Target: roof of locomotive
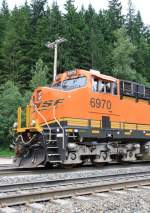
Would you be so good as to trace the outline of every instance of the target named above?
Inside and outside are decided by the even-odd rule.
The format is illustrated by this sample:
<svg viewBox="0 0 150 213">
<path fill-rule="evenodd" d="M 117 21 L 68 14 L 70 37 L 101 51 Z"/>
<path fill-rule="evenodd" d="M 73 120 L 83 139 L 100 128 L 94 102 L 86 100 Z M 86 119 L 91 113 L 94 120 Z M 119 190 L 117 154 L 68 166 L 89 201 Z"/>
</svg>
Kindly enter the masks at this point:
<svg viewBox="0 0 150 213">
<path fill-rule="evenodd" d="M 56 76 L 56 80 L 55 81 L 57 82 L 61 80 L 62 81 L 66 79 L 71 78 L 82 76 L 84 75 L 85 76 L 94 76 L 101 79 L 108 81 L 110 81 L 115 82 L 117 79 L 113 77 L 106 75 L 100 73 L 99 71 L 93 70 L 92 69 L 89 71 L 81 69 L 76 69 L 72 70 L 63 72 L 65 73 L 59 74 Z"/>
</svg>

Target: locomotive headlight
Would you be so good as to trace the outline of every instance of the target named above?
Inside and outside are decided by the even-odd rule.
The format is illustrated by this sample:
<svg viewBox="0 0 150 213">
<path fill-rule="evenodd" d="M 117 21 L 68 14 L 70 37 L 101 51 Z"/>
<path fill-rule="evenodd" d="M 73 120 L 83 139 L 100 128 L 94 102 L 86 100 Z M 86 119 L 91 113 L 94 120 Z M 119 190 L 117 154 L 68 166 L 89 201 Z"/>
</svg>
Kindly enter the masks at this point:
<svg viewBox="0 0 150 213">
<path fill-rule="evenodd" d="M 13 128 L 17 128 L 18 127 L 18 123 L 16 121 L 13 125 Z"/>
<path fill-rule="evenodd" d="M 32 120 L 31 123 L 31 125 L 33 128 L 36 124 L 35 120 Z"/>
</svg>

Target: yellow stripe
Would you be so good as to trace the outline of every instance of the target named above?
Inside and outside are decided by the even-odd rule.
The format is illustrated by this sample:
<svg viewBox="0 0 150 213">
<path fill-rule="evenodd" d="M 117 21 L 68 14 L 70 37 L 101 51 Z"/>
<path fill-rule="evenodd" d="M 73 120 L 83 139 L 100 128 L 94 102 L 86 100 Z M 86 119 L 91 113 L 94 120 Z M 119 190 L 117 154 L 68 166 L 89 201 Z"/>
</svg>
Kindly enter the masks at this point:
<svg viewBox="0 0 150 213">
<path fill-rule="evenodd" d="M 111 128 L 121 128 L 121 123 L 117 122 L 111 122 Z"/>
<path fill-rule="evenodd" d="M 84 126 L 84 127 L 88 125 L 81 123 L 68 122 L 68 125 L 73 126 Z"/>
<path fill-rule="evenodd" d="M 73 126 L 71 125 L 76 126 L 88 126 L 88 120 L 80 119 L 68 119 L 67 122 L 67 124 Z"/>
<path fill-rule="evenodd" d="M 124 129 L 127 129 L 136 130 L 137 128 L 136 124 L 132 124 L 126 123 L 124 125 Z"/>
<path fill-rule="evenodd" d="M 97 130 L 92 130 L 92 133 L 95 134 L 99 134 L 99 131 Z"/>
<path fill-rule="evenodd" d="M 111 124 L 111 128 L 118 129 L 118 128 L 122 129 L 131 130 L 137 130 L 146 131 L 150 131 L 150 125 L 138 124 L 129 123 L 117 122 L 112 121 Z"/>
<path fill-rule="evenodd" d="M 118 122 L 112 121 L 111 124 L 111 128 L 117 129 L 121 129 L 132 130 L 150 131 L 150 125 L 138 124 L 128 123 Z M 58 122 L 62 121 L 66 121 L 68 125 L 75 126 L 88 126 L 88 120 L 83 119 L 69 118 L 62 118 L 58 120 L 60 121 Z M 101 128 L 102 124 L 101 126 L 101 121 L 95 120 L 91 120 L 91 127 L 96 128 Z M 49 124 L 56 123 L 56 120 L 52 120 L 47 123 Z M 42 126 L 46 124 L 44 123 L 42 124 L 40 125 Z"/>
<path fill-rule="evenodd" d="M 96 127 L 100 128 L 101 126 L 101 122 L 100 121 L 92 120 L 91 121 L 91 127 Z"/>
<path fill-rule="evenodd" d="M 150 131 L 150 125 L 142 125 L 138 124 L 137 127 L 138 130 L 144 130 L 142 131 L 146 130 L 144 131 Z"/>
<path fill-rule="evenodd" d="M 125 135 L 131 135 L 131 132 L 124 132 Z"/>
<path fill-rule="evenodd" d="M 73 132 L 73 129 L 66 129 L 66 132 Z"/>
</svg>

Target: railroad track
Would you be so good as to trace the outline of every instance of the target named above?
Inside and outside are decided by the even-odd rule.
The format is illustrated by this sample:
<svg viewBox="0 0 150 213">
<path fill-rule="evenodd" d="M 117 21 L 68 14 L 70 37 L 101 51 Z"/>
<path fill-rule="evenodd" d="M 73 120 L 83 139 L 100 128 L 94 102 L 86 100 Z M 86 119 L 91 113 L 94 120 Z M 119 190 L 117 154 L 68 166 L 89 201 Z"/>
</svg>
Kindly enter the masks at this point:
<svg viewBox="0 0 150 213">
<path fill-rule="evenodd" d="M 11 206 L 25 204 L 29 202 L 35 202 L 48 201 L 53 199 L 64 198 L 68 198 L 79 195 L 88 195 L 96 193 L 112 191 L 113 190 L 119 190 L 136 187 L 146 186 L 150 186 L 150 171 L 146 172 L 138 172 L 130 174 L 107 175 L 99 176 L 93 176 L 85 178 L 77 178 L 67 179 L 51 180 L 42 182 L 42 181 L 26 183 L 19 183 L 8 185 L 10 184 L 0 185 L 0 206 L 2 207 L 7 206 Z"/>
<path fill-rule="evenodd" d="M 32 169 L 20 168 L 10 166 L 6 168 L 0 168 L 0 177 L 3 176 L 9 176 L 18 175 L 16 176 L 22 175 L 26 175 L 39 173 L 43 170 L 45 169 L 43 168 L 37 168 L 33 169 L 32 167 Z"/>
<path fill-rule="evenodd" d="M 150 163 L 148 162 L 141 162 L 140 164 L 134 163 L 129 164 L 125 165 L 117 164 L 114 163 L 103 167 L 94 167 L 91 165 L 86 165 L 79 168 L 64 169 L 56 168 L 50 169 L 46 169 L 46 168 L 42 166 L 40 168 L 40 166 L 36 168 L 31 168 L 15 167 L 11 165 L 0 165 L 0 177 L 6 176 L 10 176 L 17 175 L 17 176 L 22 175 L 31 175 L 37 174 L 37 175 L 42 173 L 46 174 L 57 173 L 77 172 L 79 171 L 80 172 L 81 170 L 90 171 L 98 170 L 99 169 L 103 171 L 112 168 L 117 169 L 122 168 L 120 169 L 135 167 L 140 168 L 141 166 L 144 167 L 148 165 L 149 167 Z M 147 171 L 150 171 L 150 167 L 149 170 Z"/>
</svg>

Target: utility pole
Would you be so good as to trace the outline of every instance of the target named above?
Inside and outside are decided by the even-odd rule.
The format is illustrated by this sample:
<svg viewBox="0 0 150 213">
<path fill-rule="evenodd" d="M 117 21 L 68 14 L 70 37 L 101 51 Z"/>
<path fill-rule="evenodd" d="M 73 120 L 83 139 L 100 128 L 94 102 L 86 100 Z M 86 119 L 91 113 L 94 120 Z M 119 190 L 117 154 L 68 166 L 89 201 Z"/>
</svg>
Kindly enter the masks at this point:
<svg viewBox="0 0 150 213">
<path fill-rule="evenodd" d="M 47 42 L 46 47 L 54 49 L 54 58 L 53 73 L 53 82 L 55 80 L 57 73 L 57 63 L 58 49 L 58 44 L 60 44 L 67 41 L 68 40 L 63 38 L 60 38 L 56 39 L 54 42 L 50 43 L 52 42 Z"/>
</svg>

